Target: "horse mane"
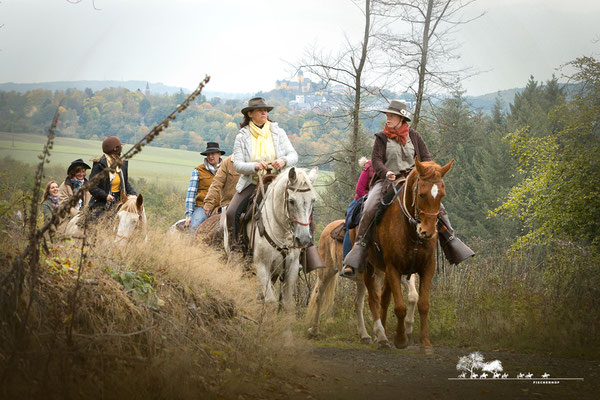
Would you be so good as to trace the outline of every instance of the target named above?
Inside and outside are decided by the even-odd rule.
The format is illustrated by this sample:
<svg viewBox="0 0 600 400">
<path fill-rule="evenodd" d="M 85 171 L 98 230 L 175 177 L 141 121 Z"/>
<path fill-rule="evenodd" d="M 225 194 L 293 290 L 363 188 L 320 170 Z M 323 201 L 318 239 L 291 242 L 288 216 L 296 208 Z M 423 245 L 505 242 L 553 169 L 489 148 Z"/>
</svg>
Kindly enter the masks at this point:
<svg viewBox="0 0 600 400">
<path fill-rule="evenodd" d="M 120 211 L 124 211 L 132 213 L 138 213 L 137 204 L 137 196 L 130 196 L 132 197 L 128 197 L 126 201 L 121 205 Z"/>
<path fill-rule="evenodd" d="M 395 193 L 391 186 L 390 186 L 389 190 L 383 194 L 381 202 L 386 204 L 379 204 L 375 217 L 375 225 L 378 225 L 382 220 L 386 210 L 390 205 Z M 423 175 L 418 176 L 424 179 L 431 179 L 431 180 L 440 178 L 439 166 L 433 161 L 425 161 L 421 163 L 421 168 Z M 420 171 L 416 171 L 416 165 L 411 171 L 407 177 L 404 185 L 408 184 L 409 176 L 417 174 Z M 399 191 L 402 185 L 396 185 L 397 188 Z"/>
<path fill-rule="evenodd" d="M 307 189 L 314 190 L 313 186 L 309 178 L 308 179 L 308 175 L 304 169 L 294 167 L 296 171 L 296 182 L 293 186 L 297 189 Z M 289 168 L 286 168 L 279 173 L 275 179 L 272 186 L 276 186 L 282 181 L 287 180 L 289 175 Z"/>
<path fill-rule="evenodd" d="M 439 167 L 435 162 L 431 161 L 425 161 L 421 163 L 421 169 L 423 173 L 423 174 L 419 176 L 424 179 L 438 179 L 442 176 L 440 176 Z M 416 170 L 416 165 L 415 168 Z"/>
</svg>

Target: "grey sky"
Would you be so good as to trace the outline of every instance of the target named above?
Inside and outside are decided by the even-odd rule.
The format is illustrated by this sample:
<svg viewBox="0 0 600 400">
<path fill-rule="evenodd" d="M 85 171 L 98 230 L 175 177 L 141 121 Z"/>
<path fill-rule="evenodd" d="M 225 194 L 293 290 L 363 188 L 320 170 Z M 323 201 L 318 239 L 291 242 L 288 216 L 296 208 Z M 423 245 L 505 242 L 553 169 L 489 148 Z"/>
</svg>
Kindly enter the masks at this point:
<svg viewBox="0 0 600 400">
<path fill-rule="evenodd" d="M 361 13 L 349 0 L 95 0 L 100 11 L 95 11 L 90 0 L 75 5 L 63 0 L 1 0 L 0 5 L 0 58 L 0 82 L 30 82 L 72 80 L 144 80 L 192 88 L 208 73 L 212 76 L 209 90 L 231 92 L 253 92 L 273 89 L 275 80 L 290 77 L 288 63 L 299 59 L 307 46 L 316 43 L 320 47 L 336 50 L 343 42 L 345 33 L 351 38 L 361 37 Z M 479 0 L 468 10 L 473 14 L 486 9 L 486 16 L 460 28 L 458 38 L 462 63 L 485 72 L 462 83 L 468 94 L 475 95 L 524 85 L 531 73 L 539 80 L 547 80 L 560 65 L 582 55 L 598 55 L 600 51 L 600 0 Z"/>
</svg>

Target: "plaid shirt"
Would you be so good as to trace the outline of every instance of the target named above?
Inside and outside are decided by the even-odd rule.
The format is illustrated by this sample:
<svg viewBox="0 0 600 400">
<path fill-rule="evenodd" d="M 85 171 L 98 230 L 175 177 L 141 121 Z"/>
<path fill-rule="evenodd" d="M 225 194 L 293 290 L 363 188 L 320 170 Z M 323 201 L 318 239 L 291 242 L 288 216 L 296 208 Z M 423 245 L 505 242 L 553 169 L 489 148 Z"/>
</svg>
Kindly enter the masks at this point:
<svg viewBox="0 0 600 400">
<path fill-rule="evenodd" d="M 193 169 L 188 188 L 187 192 L 185 205 L 186 211 L 185 213 L 186 217 L 191 217 L 195 208 L 195 203 L 198 186 L 199 174 L 197 169 Z"/>
</svg>

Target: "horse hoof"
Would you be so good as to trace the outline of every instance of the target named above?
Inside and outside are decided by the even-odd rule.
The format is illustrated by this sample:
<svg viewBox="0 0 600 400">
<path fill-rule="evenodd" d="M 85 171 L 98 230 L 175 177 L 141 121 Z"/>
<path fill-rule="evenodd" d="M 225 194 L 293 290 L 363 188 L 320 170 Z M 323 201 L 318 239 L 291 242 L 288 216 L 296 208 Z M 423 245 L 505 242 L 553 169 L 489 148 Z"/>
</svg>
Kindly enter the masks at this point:
<svg viewBox="0 0 600 400">
<path fill-rule="evenodd" d="M 387 350 L 388 349 L 392 349 L 392 346 L 390 342 L 386 340 L 385 342 L 381 342 L 380 340 L 378 348 Z"/>
<path fill-rule="evenodd" d="M 404 349 L 408 347 L 409 341 L 407 336 L 405 334 L 401 340 L 400 340 L 397 335 L 394 338 L 394 345 L 399 349 Z"/>
<path fill-rule="evenodd" d="M 372 342 L 372 338 L 369 336 L 365 336 L 367 337 L 362 337 L 360 340 L 361 344 L 368 345 L 370 345 Z"/>
<path fill-rule="evenodd" d="M 421 349 L 421 353 L 425 355 L 432 355 L 434 354 L 434 350 L 432 346 L 422 346 Z"/>
</svg>

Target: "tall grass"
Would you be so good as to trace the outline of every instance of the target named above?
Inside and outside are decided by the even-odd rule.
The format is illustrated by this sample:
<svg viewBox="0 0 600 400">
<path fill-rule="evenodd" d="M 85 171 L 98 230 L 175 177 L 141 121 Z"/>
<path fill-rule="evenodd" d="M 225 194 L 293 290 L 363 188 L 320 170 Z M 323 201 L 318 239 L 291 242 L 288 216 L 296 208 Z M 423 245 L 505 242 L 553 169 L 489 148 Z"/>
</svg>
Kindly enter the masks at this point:
<svg viewBox="0 0 600 400">
<path fill-rule="evenodd" d="M 520 350 L 560 354 L 567 356 L 600 358 L 600 272 L 598 268 L 600 257 L 592 250 L 582 248 L 571 243 L 557 243 L 551 248 L 525 250 L 515 254 L 503 243 L 481 241 L 473 244 L 479 256 L 457 267 L 447 267 L 438 273 L 432 286 L 430 320 L 431 335 L 435 343 L 491 349 Z"/>
<path fill-rule="evenodd" d="M 281 376 L 289 363 L 282 358 L 295 351 L 283 347 L 282 331 L 285 325 L 277 314 L 264 309 L 257 300 L 254 279 L 241 276 L 243 271 L 227 268 L 219 253 L 179 236 L 166 236 L 162 229 L 151 229 L 148 241 L 134 241 L 123 247 L 116 247 L 110 232 L 99 230 L 86 259 L 88 263 L 82 275 L 76 314 L 70 310 L 70 297 L 76 282 L 79 244 L 68 241 L 54 243 L 41 258 L 40 283 L 28 326 L 31 339 L 22 351 L 16 352 L 4 336 L 0 348 L 0 369 L 3 374 L 3 395 L 13 398 L 82 396 L 86 398 L 197 398 L 233 397 L 259 386 L 256 378 L 262 376 Z M 9 261 L 16 255 L 15 247 L 25 239 L 23 233 L 15 229 L 1 233 L 0 256 Z M 73 343 L 66 341 L 66 329 L 73 324 Z M 5 369 L 16 356 L 18 368 L 11 371 Z M 6 278 L 8 262 L 0 271 L 0 279 Z"/>
</svg>

